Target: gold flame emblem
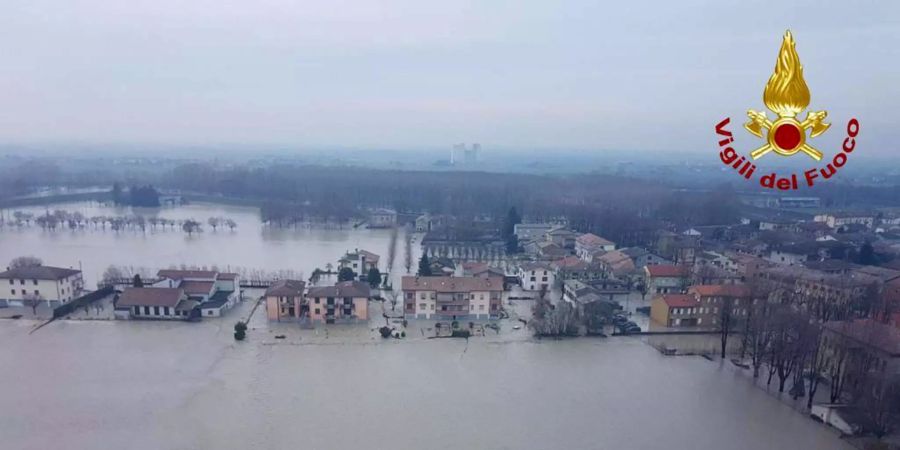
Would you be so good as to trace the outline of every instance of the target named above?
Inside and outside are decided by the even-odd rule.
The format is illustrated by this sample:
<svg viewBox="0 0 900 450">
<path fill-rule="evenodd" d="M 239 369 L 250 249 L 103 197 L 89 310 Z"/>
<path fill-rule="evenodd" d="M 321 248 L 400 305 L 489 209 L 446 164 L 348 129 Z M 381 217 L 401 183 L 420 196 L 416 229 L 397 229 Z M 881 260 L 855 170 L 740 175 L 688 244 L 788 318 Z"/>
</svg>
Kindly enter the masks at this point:
<svg viewBox="0 0 900 450">
<path fill-rule="evenodd" d="M 765 106 L 779 117 L 774 122 L 770 121 L 765 112 L 756 111 L 752 109 L 748 110 L 749 121 L 743 126 L 751 133 L 758 137 L 763 138 L 762 130 L 766 130 L 766 144 L 751 152 L 751 158 L 756 159 L 772 151 L 783 156 L 789 156 L 802 151 L 817 161 L 822 159 L 823 153 L 806 143 L 806 130 L 810 130 L 809 138 L 817 137 L 826 131 L 831 125 L 824 122 L 827 115 L 827 111 L 810 111 L 801 123 L 795 117 L 808 107 L 810 100 L 809 89 L 803 77 L 803 71 L 791 32 L 788 30 L 784 36 L 774 71 L 765 87 L 763 98 Z"/>
</svg>

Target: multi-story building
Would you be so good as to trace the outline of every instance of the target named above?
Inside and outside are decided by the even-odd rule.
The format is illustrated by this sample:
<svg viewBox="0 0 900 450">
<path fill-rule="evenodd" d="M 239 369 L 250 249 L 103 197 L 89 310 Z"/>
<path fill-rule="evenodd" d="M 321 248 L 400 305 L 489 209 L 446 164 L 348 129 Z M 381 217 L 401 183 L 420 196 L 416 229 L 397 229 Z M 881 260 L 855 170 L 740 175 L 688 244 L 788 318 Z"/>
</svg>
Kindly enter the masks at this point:
<svg viewBox="0 0 900 450">
<path fill-rule="evenodd" d="M 813 219 L 817 222 L 824 222 L 831 228 L 839 228 L 843 226 L 854 224 L 863 225 L 868 228 L 872 228 L 874 224 L 875 219 L 874 215 L 863 213 L 840 212 L 838 213 L 816 215 Z"/>
<path fill-rule="evenodd" d="M 82 272 L 79 270 L 40 265 L 14 268 L 0 273 L 0 305 L 5 306 L 26 306 L 26 303 L 38 302 L 43 303 L 52 308 L 68 302 L 80 296 L 84 288 Z"/>
<path fill-rule="evenodd" d="M 548 223 L 520 223 L 514 225 L 514 233 L 519 241 L 520 243 L 532 240 L 543 240 L 547 232 L 559 225 Z"/>
<path fill-rule="evenodd" d="M 850 321 L 831 321 L 824 324 L 821 338 L 824 366 L 822 375 L 840 374 L 842 383 L 850 386 L 864 376 L 900 376 L 900 329 L 871 319 L 858 319 Z"/>
<path fill-rule="evenodd" d="M 349 267 L 358 275 L 364 279 L 372 268 L 377 268 L 380 257 L 377 254 L 364 250 L 357 249 L 352 252 L 347 252 L 343 257 L 338 260 L 338 269 Z"/>
<path fill-rule="evenodd" d="M 603 267 L 597 262 L 588 263 L 575 256 L 569 256 L 553 262 L 550 266 L 554 269 L 556 279 L 563 280 L 567 280 L 572 279 L 585 281 L 598 279 L 602 279 L 605 274 Z"/>
<path fill-rule="evenodd" d="M 748 316 L 753 302 L 751 290 L 747 285 L 733 284 L 715 284 L 713 285 L 699 285 L 691 286 L 688 290 L 688 294 L 693 296 L 698 302 L 698 326 L 719 326 L 723 316 L 727 314 L 734 329 L 738 323 L 743 322 Z"/>
<path fill-rule="evenodd" d="M 553 286 L 555 274 L 553 270 L 548 264 L 539 262 L 523 263 L 519 268 L 517 274 L 520 284 L 525 291 L 535 291 L 548 290 Z"/>
<path fill-rule="evenodd" d="M 275 321 L 296 321 L 306 316 L 308 311 L 308 306 L 305 300 L 305 282 L 297 280 L 280 280 L 271 285 L 265 292 L 267 319 Z"/>
<path fill-rule="evenodd" d="M 410 318 L 455 320 L 496 318 L 500 312 L 504 280 L 497 277 L 460 277 L 438 276 L 425 277 L 415 276 L 402 277 L 402 287 L 406 316 Z"/>
<path fill-rule="evenodd" d="M 674 265 L 650 265 L 644 267 L 645 274 L 646 292 L 654 294 L 682 293 L 689 283 L 689 274 L 686 266 Z"/>
<path fill-rule="evenodd" d="M 347 281 L 338 283 L 333 286 L 310 287 L 306 295 L 306 300 L 308 312 L 308 317 L 311 322 L 338 323 L 351 323 L 368 320 L 367 305 L 371 295 L 370 287 L 367 283 L 358 281 Z"/>
<path fill-rule="evenodd" d="M 658 324 L 668 327 L 692 327 L 702 325 L 702 319 L 700 311 L 700 303 L 693 295 L 685 294 L 663 294 L 655 297 L 651 303 L 651 319 Z"/>
</svg>

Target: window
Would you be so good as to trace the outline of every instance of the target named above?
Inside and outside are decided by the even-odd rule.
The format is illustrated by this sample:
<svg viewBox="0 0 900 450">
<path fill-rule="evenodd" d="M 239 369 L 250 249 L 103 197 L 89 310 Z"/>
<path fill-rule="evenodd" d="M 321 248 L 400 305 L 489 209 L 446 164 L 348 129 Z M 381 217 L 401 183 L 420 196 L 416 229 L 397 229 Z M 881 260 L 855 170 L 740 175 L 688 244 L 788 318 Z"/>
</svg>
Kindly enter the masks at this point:
<svg viewBox="0 0 900 450">
<path fill-rule="evenodd" d="M 33 281 L 33 285 L 38 285 L 38 280 L 36 279 L 31 280 Z"/>
<path fill-rule="evenodd" d="M 170 310 L 169 307 L 164 307 L 163 310 L 164 315 L 168 315 L 167 316 L 170 314 Z"/>
<path fill-rule="evenodd" d="M 315 298 L 315 304 L 320 304 L 320 298 Z M 318 309 L 317 310 L 318 312 Z"/>
<path fill-rule="evenodd" d="M 24 285 L 25 284 L 25 280 L 23 279 L 18 280 L 20 281 L 20 285 Z"/>
<path fill-rule="evenodd" d="M 208 316 L 212 316 L 213 315 L 213 311 L 212 310 L 208 310 L 207 313 Z"/>
<path fill-rule="evenodd" d="M 480 306 L 479 304 L 479 309 L 480 311 L 484 311 L 485 308 L 483 307 L 486 305 L 481 304 Z"/>
<path fill-rule="evenodd" d="M 15 289 L 12 289 L 11 292 L 12 295 L 15 295 L 16 291 Z"/>
<path fill-rule="evenodd" d="M 419 305 L 419 309 L 424 309 L 422 310 L 426 309 L 427 306 L 426 303 L 420 303 Z"/>
<path fill-rule="evenodd" d="M 320 314 L 320 310 L 319 308 L 315 308 L 315 314 L 319 315 Z"/>
<path fill-rule="evenodd" d="M 39 295 L 39 290 L 34 290 L 34 295 L 39 296 L 40 294 Z"/>
<path fill-rule="evenodd" d="M 154 315 L 159 316 L 160 314 L 160 307 L 156 306 L 154 306 Z"/>
<path fill-rule="evenodd" d="M 426 295 L 423 291 L 421 294 L 420 292 L 420 299 L 424 300 L 425 298 L 426 300 Z"/>
</svg>

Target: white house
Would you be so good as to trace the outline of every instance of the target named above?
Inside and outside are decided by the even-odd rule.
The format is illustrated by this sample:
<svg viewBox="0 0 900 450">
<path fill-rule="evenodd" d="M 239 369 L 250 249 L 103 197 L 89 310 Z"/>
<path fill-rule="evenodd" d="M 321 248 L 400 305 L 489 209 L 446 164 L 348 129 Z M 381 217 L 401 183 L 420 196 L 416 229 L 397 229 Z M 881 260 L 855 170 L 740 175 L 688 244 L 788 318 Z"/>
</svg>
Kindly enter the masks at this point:
<svg viewBox="0 0 900 450">
<path fill-rule="evenodd" d="M 389 228 L 395 226 L 397 223 L 397 213 L 395 210 L 384 208 L 377 208 L 370 213 L 368 228 Z"/>
<path fill-rule="evenodd" d="M 527 291 L 539 291 L 543 289 L 549 290 L 553 286 L 554 280 L 554 270 L 547 264 L 537 262 L 532 263 L 527 263 L 520 266 L 517 275 L 523 289 Z"/>
<path fill-rule="evenodd" d="M 161 319 L 166 320 L 185 320 L 195 315 L 199 315 L 199 311 L 194 312 L 200 302 L 189 299 L 182 288 L 156 287 L 129 287 L 124 289 L 115 307 L 117 318 Z"/>
<path fill-rule="evenodd" d="M 347 252 L 342 258 L 338 260 L 338 269 L 349 267 L 359 276 L 365 277 L 372 268 L 377 268 L 380 256 L 368 251 L 358 249 L 352 252 Z"/>
<path fill-rule="evenodd" d="M 240 281 L 237 273 L 220 273 L 215 271 L 193 270 L 160 270 L 157 275 L 161 279 L 152 287 L 177 288 L 182 290 L 187 299 L 196 302 L 201 312 L 204 317 L 218 317 L 237 303 L 241 299 L 240 290 Z"/>
<path fill-rule="evenodd" d="M 25 302 L 36 301 L 46 302 L 49 307 L 55 307 L 79 297 L 82 293 L 84 286 L 82 274 L 79 270 L 40 265 L 36 266 L 14 268 L 0 273 L 0 305 L 9 306 L 25 306 Z"/>
</svg>

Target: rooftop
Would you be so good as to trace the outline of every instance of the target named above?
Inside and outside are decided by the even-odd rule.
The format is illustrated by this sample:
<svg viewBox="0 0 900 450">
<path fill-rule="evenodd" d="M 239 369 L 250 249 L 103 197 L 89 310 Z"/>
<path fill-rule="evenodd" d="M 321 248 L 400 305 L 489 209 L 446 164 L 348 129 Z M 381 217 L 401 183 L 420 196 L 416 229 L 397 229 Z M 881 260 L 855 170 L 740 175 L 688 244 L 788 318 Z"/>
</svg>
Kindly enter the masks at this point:
<svg viewBox="0 0 900 450">
<path fill-rule="evenodd" d="M 209 295 L 211 292 L 215 283 L 214 281 L 182 281 L 179 287 L 184 290 L 185 294 L 190 295 Z"/>
<path fill-rule="evenodd" d="M 142 288 L 126 287 L 122 293 L 116 306 L 117 307 L 144 306 L 175 307 L 184 295 L 184 290 L 176 288 L 140 287 Z"/>
<path fill-rule="evenodd" d="M 614 245 L 614 243 L 608 240 L 594 234 L 590 233 L 586 233 L 576 238 L 576 242 L 577 242 L 583 245 L 594 246 L 599 246 Z"/>
<path fill-rule="evenodd" d="M 334 297 L 369 297 L 371 293 L 371 288 L 367 283 L 358 281 L 346 281 L 337 283 L 333 286 L 311 287 L 308 292 L 307 297 L 311 298 Z"/>
<path fill-rule="evenodd" d="M 689 288 L 689 293 L 694 293 L 702 297 L 749 297 L 751 292 L 749 288 L 745 285 L 729 284 L 725 284 L 723 285 L 696 285 Z"/>
<path fill-rule="evenodd" d="M 679 308 L 694 307 L 699 305 L 699 303 L 692 295 L 684 294 L 667 294 L 662 296 L 662 299 L 666 304 L 669 308 L 673 308 L 677 307 Z"/>
<path fill-rule="evenodd" d="M 426 290 L 440 292 L 460 292 L 483 291 L 503 291 L 503 279 L 499 277 L 465 277 L 431 276 L 427 277 L 421 276 L 404 276 L 402 279 L 402 287 L 403 291 Z"/>
<path fill-rule="evenodd" d="M 207 279 L 212 280 L 216 279 L 217 272 L 205 270 L 186 270 L 168 269 L 158 270 L 157 276 L 161 278 L 166 278 L 175 280 L 179 280 L 188 278 L 193 279 Z"/>
<path fill-rule="evenodd" d="M 670 265 L 651 265 L 645 267 L 651 277 L 683 277 L 687 275 L 687 271 L 684 266 Z"/>
<path fill-rule="evenodd" d="M 7 279 L 26 279 L 49 280 L 59 280 L 80 273 L 79 270 L 39 265 L 41 266 L 35 266 L 21 267 L 10 269 L 4 272 L 0 273 L 0 278 Z"/>
<path fill-rule="evenodd" d="M 305 287 L 305 282 L 298 280 L 279 280 L 271 285 L 266 291 L 265 296 L 282 297 L 280 296 L 288 297 L 302 297 Z"/>
</svg>

